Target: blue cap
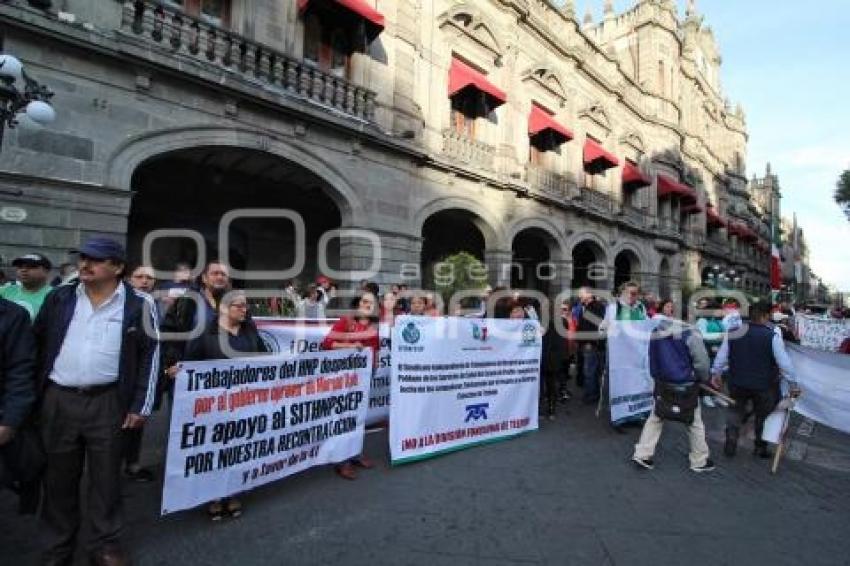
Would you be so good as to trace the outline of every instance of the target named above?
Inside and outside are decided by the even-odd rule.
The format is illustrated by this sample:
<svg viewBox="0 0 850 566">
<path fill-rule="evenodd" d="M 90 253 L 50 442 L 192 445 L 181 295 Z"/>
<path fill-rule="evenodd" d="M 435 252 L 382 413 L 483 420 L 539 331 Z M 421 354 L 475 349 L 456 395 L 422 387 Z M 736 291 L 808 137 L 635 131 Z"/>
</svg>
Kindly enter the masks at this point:
<svg viewBox="0 0 850 566">
<path fill-rule="evenodd" d="M 72 251 L 72 253 L 77 253 L 94 259 L 103 260 L 112 259 L 126 264 L 126 253 L 124 247 L 116 241 L 105 237 L 93 237 L 88 240 L 78 249 Z"/>
</svg>

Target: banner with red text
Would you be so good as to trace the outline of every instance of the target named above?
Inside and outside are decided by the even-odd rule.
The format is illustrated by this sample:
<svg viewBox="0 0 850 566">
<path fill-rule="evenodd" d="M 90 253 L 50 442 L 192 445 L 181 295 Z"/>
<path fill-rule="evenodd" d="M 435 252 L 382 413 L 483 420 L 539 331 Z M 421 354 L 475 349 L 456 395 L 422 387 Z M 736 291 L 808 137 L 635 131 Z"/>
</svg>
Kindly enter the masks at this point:
<svg viewBox="0 0 850 566">
<path fill-rule="evenodd" d="M 266 317 L 255 319 L 260 335 L 272 353 L 291 353 L 320 352 L 322 342 L 336 319 L 286 319 Z M 380 348 L 378 364 L 371 378 L 369 408 L 367 415 L 367 426 L 387 421 L 389 417 L 390 393 L 390 341 L 391 329 L 388 325 L 380 324 Z"/>
<path fill-rule="evenodd" d="M 343 461 L 359 454 L 362 449 L 372 367 L 372 351 L 367 348 L 362 351 L 344 350 L 184 363 L 176 379 L 167 453 L 166 468 L 161 511 L 166 514 L 246 491 L 317 465 Z"/>
<path fill-rule="evenodd" d="M 390 450 L 393 464 L 405 463 L 487 442 L 508 438 L 538 428 L 538 403 L 542 340 L 539 322 L 531 320 L 483 319 L 403 316 L 396 319 L 392 341 L 392 368 L 390 420 Z"/>
</svg>

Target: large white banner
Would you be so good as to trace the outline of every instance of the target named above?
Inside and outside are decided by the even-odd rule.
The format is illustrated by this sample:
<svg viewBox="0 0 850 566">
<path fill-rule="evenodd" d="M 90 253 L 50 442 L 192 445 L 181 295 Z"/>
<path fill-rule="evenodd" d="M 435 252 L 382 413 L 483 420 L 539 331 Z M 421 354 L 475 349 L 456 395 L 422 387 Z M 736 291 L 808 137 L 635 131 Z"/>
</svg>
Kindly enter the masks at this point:
<svg viewBox="0 0 850 566">
<path fill-rule="evenodd" d="M 607 334 L 608 350 L 608 384 L 611 421 L 615 425 L 647 416 L 653 408 L 654 402 L 653 396 L 654 384 L 649 367 L 649 343 L 651 333 L 657 322 L 650 320 L 642 321 L 611 321 Z"/>
<path fill-rule="evenodd" d="M 176 379 L 174 401 L 170 426 L 162 504 L 162 514 L 190 508 L 205 502 L 243 492 L 320 464 L 339 462 L 357 455 L 362 451 L 372 363 L 372 350 L 367 348 L 362 351 L 346 350 L 184 363 Z"/>
<path fill-rule="evenodd" d="M 317 352 L 321 350 L 321 343 L 327 335 L 336 319 L 301 319 L 255 318 L 260 335 L 273 353 L 291 353 Z M 370 388 L 369 410 L 367 417 L 367 425 L 388 421 L 389 416 L 390 394 L 391 349 L 390 344 L 391 329 L 388 325 L 380 324 L 380 348 L 378 364 L 372 376 Z"/>
<path fill-rule="evenodd" d="M 825 352 L 786 343 L 787 348 L 803 393 L 795 405 L 795 411 L 822 424 L 850 434 L 850 356 L 844 354 Z"/>
<path fill-rule="evenodd" d="M 515 436 L 538 428 L 538 404 L 542 338 L 538 321 L 403 316 L 396 319 L 392 341 L 392 375 L 390 419 L 390 450 L 393 465 L 409 462 L 483 443 Z"/>
<path fill-rule="evenodd" d="M 795 321 L 801 346 L 832 352 L 837 352 L 842 342 L 850 336 L 850 320 L 840 319 L 827 319 L 804 315 L 796 315 Z"/>
</svg>

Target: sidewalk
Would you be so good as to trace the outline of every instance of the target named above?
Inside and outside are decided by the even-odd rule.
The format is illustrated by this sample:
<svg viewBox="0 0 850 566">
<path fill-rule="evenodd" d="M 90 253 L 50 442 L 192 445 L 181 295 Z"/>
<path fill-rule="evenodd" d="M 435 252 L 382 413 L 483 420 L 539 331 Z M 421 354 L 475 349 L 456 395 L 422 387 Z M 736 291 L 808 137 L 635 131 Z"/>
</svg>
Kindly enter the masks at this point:
<svg viewBox="0 0 850 566">
<path fill-rule="evenodd" d="M 769 462 L 755 459 L 744 446 L 735 460 L 725 460 L 718 441 L 709 440 L 719 469 L 710 474 L 696 475 L 687 469 L 687 443 L 683 427 L 666 427 L 653 471 L 636 470 L 629 460 L 639 429 L 620 435 L 593 416 L 593 409 L 574 401 L 560 407 L 557 422 L 542 421 L 540 432 L 393 469 L 387 467 L 386 431 L 368 435 L 366 452 L 380 463 L 376 470 L 364 470 L 356 483 L 337 478 L 330 467 L 311 470 L 246 495 L 244 517 L 213 525 L 200 510 L 158 518 L 160 484 L 126 484 L 128 523 L 126 543 L 137 565 L 195 564 L 200 565 L 424 564 L 497 564 L 711 564 L 845 564 L 850 551 L 850 471 L 785 458 L 776 477 L 769 474 Z M 0 497 L 0 545 L 11 566 L 37 563 L 37 526 L 33 519 L 14 517 L 12 500 L 6 493 Z M 842 454 L 850 453 L 850 438 L 817 427 L 807 446 Z M 165 422 L 160 415 L 145 440 L 148 448 L 144 460 L 153 463 L 165 440 Z M 711 440 L 719 435 L 720 409 L 705 409 Z"/>
</svg>

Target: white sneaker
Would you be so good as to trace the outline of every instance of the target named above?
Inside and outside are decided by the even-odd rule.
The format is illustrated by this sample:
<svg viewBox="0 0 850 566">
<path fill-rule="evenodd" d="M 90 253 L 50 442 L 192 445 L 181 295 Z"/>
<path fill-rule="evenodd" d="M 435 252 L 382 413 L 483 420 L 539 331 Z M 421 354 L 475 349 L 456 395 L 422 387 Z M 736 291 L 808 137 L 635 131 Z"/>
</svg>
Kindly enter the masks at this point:
<svg viewBox="0 0 850 566">
<path fill-rule="evenodd" d="M 702 399 L 702 404 L 707 407 L 711 408 L 715 408 L 715 404 L 714 400 L 712 396 L 703 396 Z"/>
</svg>

